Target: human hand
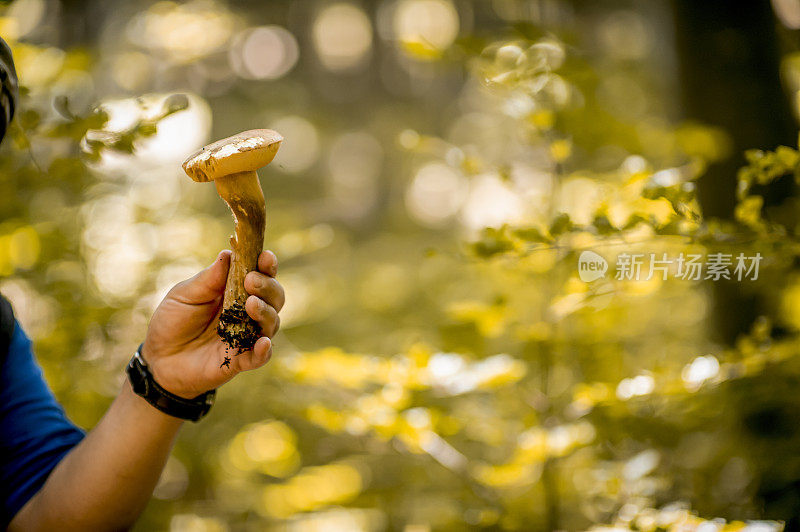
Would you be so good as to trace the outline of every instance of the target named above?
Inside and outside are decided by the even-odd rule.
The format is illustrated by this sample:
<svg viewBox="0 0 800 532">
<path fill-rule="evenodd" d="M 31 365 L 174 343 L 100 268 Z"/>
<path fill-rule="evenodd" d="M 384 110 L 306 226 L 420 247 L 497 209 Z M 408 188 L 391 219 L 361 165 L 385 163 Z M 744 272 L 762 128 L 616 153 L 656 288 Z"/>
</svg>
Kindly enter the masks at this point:
<svg viewBox="0 0 800 532">
<path fill-rule="evenodd" d="M 245 304 L 246 313 L 260 324 L 262 335 L 256 342 L 253 349 L 239 353 L 226 352 L 226 347 L 217 334 L 217 325 L 222 305 L 231 256 L 230 250 L 223 250 L 213 264 L 189 279 L 175 285 L 161 302 L 152 316 L 142 350 L 142 355 L 158 383 L 169 392 L 185 398 L 193 398 L 228 381 L 240 372 L 262 367 L 272 355 L 272 338 L 279 328 L 279 313 L 285 301 L 283 288 L 274 278 L 277 271 L 277 259 L 271 251 L 263 251 L 258 258 L 258 270 L 247 273 L 244 285 L 250 295 Z"/>
</svg>

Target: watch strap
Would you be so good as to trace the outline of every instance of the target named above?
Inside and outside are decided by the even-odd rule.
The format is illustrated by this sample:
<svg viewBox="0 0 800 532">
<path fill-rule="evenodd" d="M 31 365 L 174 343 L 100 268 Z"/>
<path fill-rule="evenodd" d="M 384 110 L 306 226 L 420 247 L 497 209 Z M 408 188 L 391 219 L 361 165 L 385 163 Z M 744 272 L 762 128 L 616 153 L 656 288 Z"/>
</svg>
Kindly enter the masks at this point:
<svg viewBox="0 0 800 532">
<path fill-rule="evenodd" d="M 207 414 L 214 402 L 216 390 L 211 390 L 191 399 L 187 399 L 176 395 L 166 390 L 157 383 L 141 353 L 141 344 L 130 361 L 126 369 L 133 391 L 157 409 L 171 416 L 186 420 L 197 421 Z"/>
</svg>

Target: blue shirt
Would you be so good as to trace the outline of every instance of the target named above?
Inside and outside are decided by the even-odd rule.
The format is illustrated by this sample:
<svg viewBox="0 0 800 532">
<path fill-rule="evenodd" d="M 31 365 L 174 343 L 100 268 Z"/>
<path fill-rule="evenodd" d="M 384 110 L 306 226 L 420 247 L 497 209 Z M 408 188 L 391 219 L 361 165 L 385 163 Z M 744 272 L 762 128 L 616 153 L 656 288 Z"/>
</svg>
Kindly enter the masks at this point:
<svg viewBox="0 0 800 532">
<path fill-rule="evenodd" d="M 7 357 L 4 362 L 0 353 L 0 530 L 5 530 L 11 520 L 24 505 L 42 486 L 50 473 L 59 462 L 83 437 L 84 433 L 69 421 L 44 380 L 41 368 L 34 360 L 30 340 L 16 321 Z"/>
</svg>

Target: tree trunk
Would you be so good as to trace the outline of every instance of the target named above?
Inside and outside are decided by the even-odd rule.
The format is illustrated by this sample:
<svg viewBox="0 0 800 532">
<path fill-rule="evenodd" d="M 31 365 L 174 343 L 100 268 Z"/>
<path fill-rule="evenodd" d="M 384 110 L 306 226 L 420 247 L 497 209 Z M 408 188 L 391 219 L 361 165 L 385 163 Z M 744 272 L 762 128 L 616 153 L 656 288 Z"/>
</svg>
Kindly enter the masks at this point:
<svg viewBox="0 0 800 532">
<path fill-rule="evenodd" d="M 705 216 L 733 219 L 738 168 L 744 164 L 743 151 L 753 148 L 772 149 L 780 144 L 796 145 L 797 129 L 787 97 L 781 86 L 779 68 L 780 54 L 775 22 L 769 0 L 672 0 L 674 8 L 682 106 L 685 118 L 720 127 L 725 130 L 732 140 L 732 153 L 726 160 L 711 165 L 698 182 L 698 194 Z M 757 297 L 742 293 L 740 284 L 716 282 L 713 286 L 714 300 L 713 311 L 716 339 L 731 345 L 739 334 L 748 331 L 761 306 Z M 780 200 L 792 192 L 793 183 L 784 183 L 780 191 L 770 191 Z"/>
</svg>

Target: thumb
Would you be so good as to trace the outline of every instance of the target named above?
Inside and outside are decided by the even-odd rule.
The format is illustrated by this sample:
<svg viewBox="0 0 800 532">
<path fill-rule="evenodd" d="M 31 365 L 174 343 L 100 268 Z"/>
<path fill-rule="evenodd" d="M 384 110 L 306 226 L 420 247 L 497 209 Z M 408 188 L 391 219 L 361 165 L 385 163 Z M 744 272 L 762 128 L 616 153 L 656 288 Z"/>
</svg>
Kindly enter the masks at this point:
<svg viewBox="0 0 800 532">
<path fill-rule="evenodd" d="M 212 264 L 192 277 L 177 284 L 171 291 L 173 296 L 189 304 L 201 304 L 213 301 L 222 295 L 226 284 L 231 255 L 231 250 L 222 250 Z"/>
</svg>

